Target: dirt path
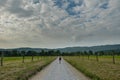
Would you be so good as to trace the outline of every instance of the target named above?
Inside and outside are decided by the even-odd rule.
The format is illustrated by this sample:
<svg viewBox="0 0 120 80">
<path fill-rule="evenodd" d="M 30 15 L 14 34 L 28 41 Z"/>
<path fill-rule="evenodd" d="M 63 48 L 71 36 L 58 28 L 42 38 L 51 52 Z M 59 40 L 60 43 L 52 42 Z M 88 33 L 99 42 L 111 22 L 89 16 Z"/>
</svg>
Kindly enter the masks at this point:
<svg viewBox="0 0 120 80">
<path fill-rule="evenodd" d="M 65 61 L 63 59 L 61 63 L 61 65 L 58 60 L 57 58 L 56 60 L 43 70 L 34 76 L 30 79 L 28 80 L 90 80 L 90 79 L 86 77 L 81 73 L 78 71 L 73 67 Z"/>
</svg>

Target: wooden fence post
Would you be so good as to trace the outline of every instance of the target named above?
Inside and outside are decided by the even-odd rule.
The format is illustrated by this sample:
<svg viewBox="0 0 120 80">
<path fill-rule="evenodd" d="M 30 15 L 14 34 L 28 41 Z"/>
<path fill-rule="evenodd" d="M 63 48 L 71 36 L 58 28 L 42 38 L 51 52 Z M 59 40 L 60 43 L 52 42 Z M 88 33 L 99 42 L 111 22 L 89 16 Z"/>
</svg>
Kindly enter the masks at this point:
<svg viewBox="0 0 120 80">
<path fill-rule="evenodd" d="M 99 61 L 98 57 L 98 53 L 96 51 L 96 57 L 97 63 Z"/>
<path fill-rule="evenodd" d="M 1 66 L 3 66 L 3 62 L 4 56 L 4 52 L 2 50 L 1 55 Z"/>
<path fill-rule="evenodd" d="M 81 58 L 81 54 L 77 55 L 80 57 L 78 58 Z"/>
<path fill-rule="evenodd" d="M 113 64 L 115 64 L 115 58 L 114 51 L 112 52 L 113 58 Z"/>
<path fill-rule="evenodd" d="M 23 59 L 22 63 L 24 63 L 25 55 L 26 54 L 22 53 L 23 55 Z"/>
<path fill-rule="evenodd" d="M 84 52 L 82 55 L 82 59 L 84 60 Z"/>
<path fill-rule="evenodd" d="M 39 53 L 37 53 L 38 60 L 39 62 Z"/>
<path fill-rule="evenodd" d="M 88 54 L 88 61 L 90 56 L 88 52 Z"/>
<path fill-rule="evenodd" d="M 24 51 L 19 52 L 21 53 L 22 57 L 22 63 L 26 62 L 25 61 L 25 56 L 26 52 Z"/>
<path fill-rule="evenodd" d="M 32 62 L 34 58 L 33 52 L 32 55 Z"/>
</svg>

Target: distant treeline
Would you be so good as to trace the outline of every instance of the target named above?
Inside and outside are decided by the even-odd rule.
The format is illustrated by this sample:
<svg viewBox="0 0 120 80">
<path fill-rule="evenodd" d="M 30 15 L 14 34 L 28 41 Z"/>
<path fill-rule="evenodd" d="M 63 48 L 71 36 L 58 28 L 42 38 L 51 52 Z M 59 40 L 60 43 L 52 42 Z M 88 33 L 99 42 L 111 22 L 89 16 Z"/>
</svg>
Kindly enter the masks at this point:
<svg viewBox="0 0 120 80">
<path fill-rule="evenodd" d="M 22 55 L 27 56 L 73 56 L 86 55 L 100 55 L 98 56 L 107 55 L 114 55 L 112 54 L 116 55 L 120 55 L 120 51 L 115 51 L 117 50 L 113 51 L 115 50 L 103 51 L 94 52 L 90 50 L 91 51 L 87 51 L 79 52 L 81 51 L 77 52 L 68 52 L 70 53 L 66 52 L 61 52 L 58 50 L 48 50 L 50 51 L 41 50 L 40 52 L 29 50 L 31 51 L 25 51 L 13 50 L 7 51 L 9 50 L 4 50 L 4 51 L 0 51 L 1 54 L 3 52 L 4 56 L 10 57 L 11 56 L 24 56 Z"/>
<path fill-rule="evenodd" d="M 91 51 L 78 52 L 65 53 L 62 53 L 63 57 L 64 55 L 67 56 L 73 56 L 86 55 L 100 55 L 98 56 L 107 55 L 114 55 L 112 54 L 116 55 L 120 55 L 120 51 L 116 51 L 112 50 L 108 51 L 100 51 L 94 52 L 90 50 Z"/>
<path fill-rule="evenodd" d="M 41 50 L 40 52 L 29 50 L 31 51 L 25 51 L 13 50 L 9 50 L 11 51 L 3 50 L 5 51 L 0 51 L 0 53 L 1 53 L 5 54 L 3 55 L 8 57 L 13 56 L 24 56 L 22 55 L 27 56 L 58 56 L 62 53 L 58 50 L 54 51 L 54 50 L 47 51 Z"/>
</svg>

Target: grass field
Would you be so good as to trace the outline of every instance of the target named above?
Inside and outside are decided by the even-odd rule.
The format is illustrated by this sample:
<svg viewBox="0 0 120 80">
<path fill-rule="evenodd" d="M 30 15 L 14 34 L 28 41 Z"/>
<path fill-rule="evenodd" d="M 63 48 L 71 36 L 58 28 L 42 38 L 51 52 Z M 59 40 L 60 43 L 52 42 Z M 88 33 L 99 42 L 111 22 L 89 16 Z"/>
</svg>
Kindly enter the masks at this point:
<svg viewBox="0 0 120 80">
<path fill-rule="evenodd" d="M 26 80 L 31 76 L 39 71 L 44 67 L 54 60 L 56 57 L 39 57 L 38 59 L 37 55 L 35 58 L 34 56 L 33 62 L 31 58 L 32 57 L 25 57 L 25 61 L 26 62 L 22 63 L 22 57 L 5 57 L 4 60 L 4 65 L 2 66 L 0 66 L 0 80 Z"/>
<path fill-rule="evenodd" d="M 100 55 L 99 60 L 97 63 L 96 58 L 95 56 L 90 56 L 88 61 L 88 57 L 87 56 L 81 57 L 75 56 L 73 57 L 64 57 L 67 61 L 75 67 L 82 72 L 87 76 L 88 76 L 93 80 L 120 80 L 120 56 L 115 56 L 116 63 L 114 65 L 112 61 L 112 56 L 101 56 Z"/>
</svg>

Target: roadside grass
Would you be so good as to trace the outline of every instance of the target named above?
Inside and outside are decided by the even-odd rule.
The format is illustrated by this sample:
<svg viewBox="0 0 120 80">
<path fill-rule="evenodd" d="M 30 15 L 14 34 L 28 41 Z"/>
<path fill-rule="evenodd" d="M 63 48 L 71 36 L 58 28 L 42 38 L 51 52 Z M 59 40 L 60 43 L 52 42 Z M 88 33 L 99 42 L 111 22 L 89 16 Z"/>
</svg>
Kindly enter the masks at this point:
<svg viewBox="0 0 120 80">
<path fill-rule="evenodd" d="M 102 62 L 108 62 L 112 63 L 112 62 L 113 58 L 112 60 L 113 56 L 99 56 L 99 61 Z M 120 56 L 115 56 L 115 59 L 116 63 L 120 63 Z M 96 56 L 90 56 L 89 59 L 91 60 L 95 60 L 96 62 Z M 88 56 L 85 56 L 85 60 L 87 57 Z"/>
<path fill-rule="evenodd" d="M 39 71 L 54 60 L 56 57 L 40 57 L 38 61 L 38 57 L 36 56 L 33 61 L 31 61 L 31 57 L 26 57 L 25 59 L 25 63 L 22 63 L 22 57 L 5 57 L 4 60 L 4 66 L 0 66 L 0 80 L 28 80 L 29 77 L 33 75 Z"/>
<path fill-rule="evenodd" d="M 116 56 L 116 64 L 113 64 L 112 61 L 112 56 L 100 56 L 99 58 L 99 62 L 96 61 L 96 57 L 94 56 L 90 56 L 89 61 L 87 56 L 84 56 L 84 58 L 82 57 L 74 56 L 72 57 L 64 57 L 65 61 L 66 60 L 72 65 L 82 72 L 87 76 L 91 78 L 93 80 L 120 80 L 120 56 Z"/>
</svg>

